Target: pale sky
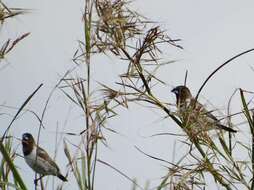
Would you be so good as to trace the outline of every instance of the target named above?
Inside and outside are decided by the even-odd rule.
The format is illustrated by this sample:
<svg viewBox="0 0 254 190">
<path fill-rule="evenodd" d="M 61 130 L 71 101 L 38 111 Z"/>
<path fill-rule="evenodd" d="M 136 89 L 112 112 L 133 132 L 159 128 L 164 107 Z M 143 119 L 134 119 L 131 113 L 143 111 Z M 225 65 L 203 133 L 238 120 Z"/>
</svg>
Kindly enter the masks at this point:
<svg viewBox="0 0 254 190">
<path fill-rule="evenodd" d="M 189 70 L 188 84 L 194 94 L 208 75 L 217 67 L 231 57 L 241 52 L 254 47 L 254 28 L 253 24 L 254 12 L 254 1 L 248 0 L 244 1 L 216 0 L 211 1 L 197 0 L 163 0 L 136 0 L 133 5 L 134 9 L 145 16 L 159 22 L 163 29 L 167 29 L 170 37 L 183 39 L 180 43 L 185 50 L 174 49 L 164 50 L 169 59 L 178 61 L 160 70 L 159 77 L 168 84 L 160 87 L 159 96 L 165 102 L 174 102 L 174 96 L 170 93 L 171 87 L 182 84 L 185 71 Z M 71 59 L 77 47 L 77 40 L 83 39 L 81 21 L 84 1 L 50 0 L 39 1 L 33 0 L 14 0 L 10 2 L 4 1 L 9 7 L 17 7 L 30 9 L 28 14 L 9 20 L 1 29 L 1 45 L 4 39 L 17 37 L 26 32 L 31 32 L 30 36 L 23 40 L 0 65 L 10 63 L 1 72 L 0 78 L 1 94 L 0 103 L 5 105 L 19 107 L 31 93 L 40 83 L 44 83 L 43 87 L 33 98 L 28 107 L 39 114 L 43 112 L 43 107 L 50 92 L 56 83 L 65 72 L 73 66 Z M 132 178 L 136 177 L 140 185 L 144 186 L 146 181 L 150 181 L 153 188 L 159 182 L 161 177 L 165 175 L 167 171 L 160 162 L 149 159 L 136 150 L 133 146 L 137 146 L 147 153 L 171 161 L 175 139 L 170 136 L 145 138 L 159 132 L 174 132 L 179 131 L 176 125 L 168 121 L 161 121 L 164 114 L 145 109 L 133 104 L 129 110 L 121 109 L 119 116 L 108 122 L 108 127 L 118 131 L 121 135 L 106 133 L 109 147 L 99 146 L 99 158 L 111 164 Z M 254 53 L 250 53 L 236 60 L 215 75 L 202 92 L 202 97 L 211 101 L 213 105 L 225 111 L 228 99 L 235 89 L 239 87 L 253 91 L 253 63 Z M 44 121 L 46 129 L 42 131 L 41 146 L 47 150 L 50 155 L 54 154 L 55 143 L 54 139 L 57 126 L 59 130 L 79 132 L 84 125 L 84 121 L 74 105 L 70 106 L 70 101 L 58 90 L 51 100 Z M 131 183 L 110 168 L 98 163 L 98 168 L 96 176 L 96 189 L 127 190 L 131 189 Z M 94 81 L 101 81 L 112 85 L 112 81 L 119 72 L 119 65 L 110 58 L 94 59 L 92 72 Z M 11 132 L 17 137 L 21 137 L 22 133 L 29 132 L 36 136 L 39 124 L 35 117 L 27 112 L 13 124 Z M 33 179 L 34 174 L 31 169 L 27 166 L 22 158 L 17 158 L 17 164 L 20 169 L 20 173 L 26 175 L 26 183 L 33 187 Z M 60 147 L 56 160 L 62 171 L 65 172 L 67 161 Z M 1 134 L 9 123 L 12 117 L 4 115 L 1 119 Z M 72 176 L 63 189 L 74 189 Z M 239 111 L 240 107 L 239 98 L 235 100 L 233 111 Z M 15 110 L 0 108 L 1 112 L 15 115 Z M 177 141 L 178 152 L 176 157 L 181 156 L 181 142 Z M 77 139 L 64 136 L 78 145 Z M 21 145 L 17 151 L 22 154 Z M 55 183 L 59 183 L 59 179 L 55 179 Z M 211 186 L 206 189 L 213 189 Z"/>
</svg>

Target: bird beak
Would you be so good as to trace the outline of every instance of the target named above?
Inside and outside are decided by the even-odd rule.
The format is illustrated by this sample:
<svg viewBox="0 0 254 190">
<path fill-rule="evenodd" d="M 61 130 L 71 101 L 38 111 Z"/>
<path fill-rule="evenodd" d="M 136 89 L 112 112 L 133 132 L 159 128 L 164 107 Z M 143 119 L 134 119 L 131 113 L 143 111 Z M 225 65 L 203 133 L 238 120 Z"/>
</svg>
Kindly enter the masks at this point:
<svg viewBox="0 0 254 190">
<path fill-rule="evenodd" d="M 176 98 L 176 106 L 180 105 L 179 104 L 179 90 L 175 88 L 170 91 L 175 94 Z"/>
<path fill-rule="evenodd" d="M 176 88 L 175 88 L 171 90 L 172 93 L 177 94 L 177 92 L 178 92 Z"/>
</svg>

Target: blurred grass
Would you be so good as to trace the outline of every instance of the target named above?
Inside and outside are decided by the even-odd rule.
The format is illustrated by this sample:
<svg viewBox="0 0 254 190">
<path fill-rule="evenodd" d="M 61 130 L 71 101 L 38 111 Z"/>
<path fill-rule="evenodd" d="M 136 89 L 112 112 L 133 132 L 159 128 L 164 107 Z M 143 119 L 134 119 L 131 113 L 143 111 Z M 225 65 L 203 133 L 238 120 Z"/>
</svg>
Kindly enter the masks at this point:
<svg viewBox="0 0 254 190">
<path fill-rule="evenodd" d="M 21 15 L 26 13 L 26 10 L 25 9 L 17 8 L 10 8 L 5 5 L 2 0 L 0 2 L 0 26 L 4 24 L 5 20 L 16 17 L 16 16 Z"/>
<path fill-rule="evenodd" d="M 10 171 L 12 172 L 14 179 L 14 184 L 11 185 L 14 186 L 18 189 L 27 190 L 27 188 L 25 184 L 22 179 L 22 178 L 17 170 L 17 169 L 13 162 L 14 161 L 14 157 L 10 155 L 14 154 L 11 152 L 11 148 L 12 144 L 10 140 L 7 140 L 6 144 L 5 142 L 4 144 L 3 140 L 0 140 L 0 151 L 3 157 L 1 163 L 1 174 L 0 176 L 2 180 L 3 184 L 4 185 L 0 187 L 3 189 L 9 189 L 5 186 L 8 184 L 12 184 L 8 182 L 10 181 L 9 180 L 8 176 Z"/>
</svg>

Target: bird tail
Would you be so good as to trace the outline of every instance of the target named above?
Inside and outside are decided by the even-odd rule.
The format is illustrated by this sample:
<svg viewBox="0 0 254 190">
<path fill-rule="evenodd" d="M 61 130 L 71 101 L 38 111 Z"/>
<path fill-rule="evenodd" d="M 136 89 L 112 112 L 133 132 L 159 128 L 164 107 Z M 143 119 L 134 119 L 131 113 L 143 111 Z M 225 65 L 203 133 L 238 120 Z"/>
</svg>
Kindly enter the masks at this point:
<svg viewBox="0 0 254 190">
<path fill-rule="evenodd" d="M 57 176 L 57 177 L 63 181 L 67 181 L 67 178 L 63 176 L 63 175 L 59 173 Z"/>
<path fill-rule="evenodd" d="M 225 131 L 236 133 L 237 131 L 233 129 L 220 124 L 217 124 L 217 125 L 220 129 L 227 130 Z"/>
</svg>

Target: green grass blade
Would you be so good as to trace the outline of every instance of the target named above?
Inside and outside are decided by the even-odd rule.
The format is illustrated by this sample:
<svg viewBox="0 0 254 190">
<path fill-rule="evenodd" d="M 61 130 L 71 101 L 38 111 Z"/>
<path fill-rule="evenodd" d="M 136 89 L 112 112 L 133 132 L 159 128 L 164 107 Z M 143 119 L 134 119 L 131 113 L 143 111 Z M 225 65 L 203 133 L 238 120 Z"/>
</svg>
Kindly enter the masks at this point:
<svg viewBox="0 0 254 190">
<path fill-rule="evenodd" d="M 3 144 L 3 141 L 0 141 L 0 150 L 3 156 L 3 157 L 6 161 L 10 168 L 13 174 L 14 179 L 16 180 L 22 190 L 27 190 L 27 189 L 20 175 L 19 174 L 19 173 L 13 163 L 10 157 Z"/>
</svg>

